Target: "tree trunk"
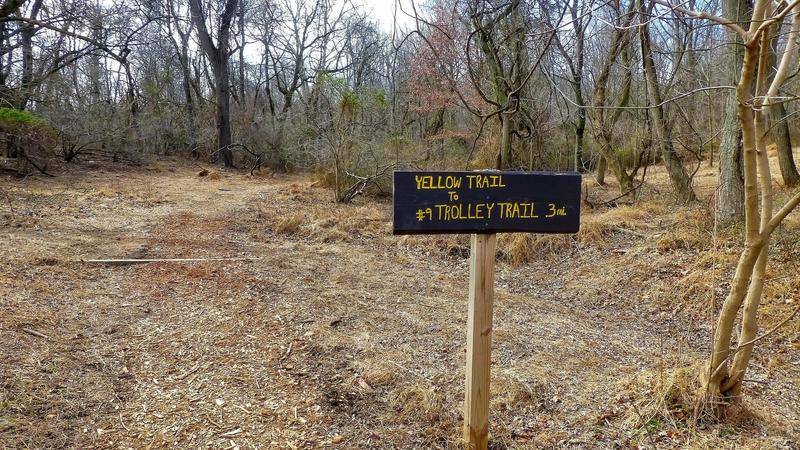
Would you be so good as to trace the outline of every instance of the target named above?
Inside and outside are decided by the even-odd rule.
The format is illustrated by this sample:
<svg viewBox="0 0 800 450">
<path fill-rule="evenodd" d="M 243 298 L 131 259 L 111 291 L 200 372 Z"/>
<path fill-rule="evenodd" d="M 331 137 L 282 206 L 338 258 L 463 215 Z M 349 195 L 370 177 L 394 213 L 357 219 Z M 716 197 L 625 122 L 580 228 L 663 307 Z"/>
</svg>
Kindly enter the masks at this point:
<svg viewBox="0 0 800 450">
<path fill-rule="evenodd" d="M 3 88 L 0 91 L 0 98 L 4 98 L 7 93 L 6 82 L 6 73 L 7 69 L 4 62 L 4 53 L 8 47 L 6 42 L 7 36 L 7 22 L 0 22 L 0 88 Z"/>
<path fill-rule="evenodd" d="M 189 57 L 189 40 L 191 36 L 191 27 L 186 33 L 181 29 L 176 17 L 175 31 L 179 34 L 179 42 L 173 38 L 172 42 L 181 68 L 182 82 L 182 86 L 184 97 L 186 104 L 186 110 L 189 116 L 194 116 L 194 104 L 192 92 L 192 82 L 191 67 Z"/>
<path fill-rule="evenodd" d="M 194 128 L 194 117 L 195 113 L 194 102 L 192 92 L 192 81 L 188 56 L 188 44 L 184 41 L 180 56 L 183 80 L 182 86 L 186 104 L 186 130 L 188 141 L 188 146 L 190 151 L 194 152 L 196 144 L 196 131 Z"/>
<path fill-rule="evenodd" d="M 88 56 L 89 62 L 87 73 L 89 84 L 90 96 L 91 102 L 99 102 L 103 100 L 104 94 L 109 100 L 111 96 L 111 89 L 105 90 L 103 77 L 108 75 L 104 73 L 104 65 L 99 52 L 93 52 Z M 98 9 L 98 5 L 95 4 L 91 14 L 91 37 L 98 41 L 103 41 L 103 27 L 101 18 L 102 14 Z"/>
<path fill-rule="evenodd" d="M 239 48 L 239 92 L 240 103 L 243 110 L 246 103 L 245 96 L 246 92 L 245 65 L 244 59 L 246 39 L 245 30 L 245 0 L 239 0 L 239 7 L 238 16 L 242 42 Z"/>
<path fill-rule="evenodd" d="M 632 185 L 632 176 L 627 173 L 622 163 L 613 148 L 612 134 L 616 124 L 622 115 L 622 107 L 626 105 L 630 98 L 632 78 L 632 53 L 630 49 L 631 30 L 630 25 L 635 14 L 634 3 L 630 2 L 624 14 L 619 17 L 619 27 L 612 32 L 611 45 L 604 59 L 599 73 L 596 78 L 592 104 L 595 108 L 591 109 L 592 119 L 592 127 L 596 148 L 599 153 L 599 161 L 597 167 L 597 180 L 600 185 L 604 185 L 606 172 L 609 167 L 619 182 L 621 194 L 628 194 Z M 609 103 L 608 86 L 612 68 L 621 55 L 623 60 L 621 65 L 625 70 L 613 112 L 606 114 Z"/>
<path fill-rule="evenodd" d="M 718 197 L 716 209 L 716 220 L 719 225 L 725 227 L 742 222 L 744 218 L 744 192 L 741 155 L 741 129 L 736 118 L 736 96 L 732 94 L 726 99 L 722 135 L 719 151 L 719 178 Z"/>
<path fill-rule="evenodd" d="M 765 245 L 765 239 L 759 236 L 760 218 L 758 206 L 758 158 L 757 153 L 759 125 L 754 108 L 753 84 L 756 83 L 756 95 L 761 94 L 762 76 L 756 77 L 756 69 L 764 59 L 759 52 L 762 47 L 757 44 L 745 47 L 741 70 L 741 74 L 736 91 L 737 110 L 742 132 L 742 150 L 744 179 L 745 231 L 745 249 L 740 258 L 730 290 L 724 302 L 717 322 L 705 390 L 712 396 L 728 396 L 724 385 L 729 382 L 730 373 L 728 367 L 734 323 L 744 300 L 757 262 Z M 759 7 L 754 11 L 749 32 L 754 32 L 758 25 L 764 18 L 766 1 L 758 0 Z"/>
<path fill-rule="evenodd" d="M 507 23 L 512 29 L 511 34 L 507 36 L 508 42 L 503 48 L 507 48 L 510 53 L 508 57 L 513 61 L 512 69 L 508 70 L 503 66 L 501 48 L 494 43 L 496 29 L 500 24 L 497 19 L 490 19 L 484 22 L 483 15 L 477 11 L 477 4 L 472 4 L 472 25 L 478 37 L 481 50 L 486 60 L 493 91 L 493 102 L 504 110 L 499 113 L 497 118 L 501 134 L 500 148 L 496 160 L 496 168 L 501 169 L 510 167 L 513 161 L 512 142 L 512 126 L 516 123 L 515 118 L 519 116 L 520 107 L 518 94 L 524 79 L 524 54 L 524 24 L 520 11 L 521 0 L 510 0 L 505 7 L 504 15 L 511 16 Z"/>
<path fill-rule="evenodd" d="M 133 126 L 136 126 L 136 120 L 139 110 L 135 81 L 128 60 L 126 59 L 118 61 L 123 66 L 126 78 L 126 95 L 132 120 Z"/>
<path fill-rule="evenodd" d="M 732 92 L 728 96 L 724 113 L 722 137 L 719 150 L 719 193 L 716 211 L 716 220 L 719 225 L 725 227 L 741 222 L 744 218 L 744 192 L 741 159 L 741 132 L 737 118 L 737 111 L 736 94 Z M 741 37 L 737 33 L 730 31 L 726 31 L 727 41 L 735 43 L 730 45 L 726 59 L 726 65 L 729 69 L 724 72 L 731 74 L 728 80 L 732 84 L 737 84 L 737 69 L 742 67 L 743 49 Z M 725 17 L 735 22 L 746 20 L 752 3 L 747 0 L 724 0 L 723 8 Z"/>
<path fill-rule="evenodd" d="M 511 128 L 512 116 L 500 113 L 501 121 L 501 142 L 500 149 L 497 160 L 497 167 L 495 168 L 502 170 L 510 167 L 512 154 L 512 139 Z"/>
<path fill-rule="evenodd" d="M 34 26 L 30 24 L 24 23 L 20 25 L 21 30 L 20 34 L 21 38 L 22 60 L 22 72 L 16 107 L 21 110 L 25 109 L 30 98 L 31 93 L 30 88 L 33 76 L 33 55 L 32 40 L 34 32 Z"/>
<path fill-rule="evenodd" d="M 585 171 L 586 167 L 584 159 L 584 153 L 586 122 L 586 109 L 582 107 L 577 110 L 577 122 L 575 126 L 575 137 L 574 160 L 574 170 L 582 172 Z M 582 106 L 585 104 L 582 94 L 581 81 L 577 79 L 573 86 L 576 98 L 576 103 Z"/>
<path fill-rule="evenodd" d="M 772 124 L 772 136 L 776 143 L 779 166 L 785 186 L 792 187 L 800 185 L 800 174 L 797 169 L 793 156 L 791 139 L 785 108 L 783 102 L 779 102 L 769 106 L 769 111 Z"/>
<path fill-rule="evenodd" d="M 192 20 L 197 29 L 200 44 L 211 64 L 214 77 L 217 105 L 216 109 L 217 127 L 217 147 L 221 154 L 224 167 L 232 167 L 233 163 L 232 152 L 230 148 L 231 140 L 230 103 L 229 44 L 231 23 L 238 5 L 238 0 L 226 0 L 224 9 L 218 21 L 217 45 L 215 45 L 206 25 L 206 16 L 203 11 L 203 5 L 201 0 L 190 0 L 189 3 Z"/>
<path fill-rule="evenodd" d="M 750 191 L 746 190 L 746 208 L 747 239 L 751 242 L 758 240 L 762 246 L 752 273 L 742 315 L 742 327 L 738 339 L 739 347 L 729 370 L 729 377 L 721 387 L 723 395 L 740 398 L 743 380 L 751 358 L 753 347 L 758 331 L 758 311 L 763 291 L 769 249 L 770 225 L 773 220 L 773 193 L 769 159 L 767 151 L 767 115 L 768 107 L 776 103 L 775 99 L 782 84 L 787 80 L 797 46 L 797 36 L 800 31 L 800 7 L 794 6 L 792 11 L 794 15 L 779 66 L 774 71 L 774 78 L 767 89 L 766 85 L 767 73 L 773 71 L 774 63 L 767 64 L 768 52 L 776 59 L 773 51 L 768 50 L 770 42 L 769 28 L 763 32 L 761 39 L 761 51 L 758 74 L 756 82 L 756 97 L 753 102 L 757 155 L 746 154 L 746 175 L 745 184 L 747 190 L 750 184 L 752 171 L 747 169 L 753 163 L 749 160 L 755 157 L 757 161 L 758 182 L 761 197 L 760 212 L 754 211 L 758 203 L 751 199 Z M 767 6 L 759 1 L 759 11 L 754 12 L 754 16 Z M 786 205 L 778 215 L 779 217 L 785 210 Z M 786 206 L 790 205 L 795 200 L 790 200 Z"/>
<path fill-rule="evenodd" d="M 33 83 L 33 47 L 32 43 L 35 32 L 35 28 L 33 24 L 25 23 L 20 23 L 20 38 L 22 46 L 22 69 L 21 80 L 18 99 L 17 108 L 22 110 L 25 109 L 32 93 L 31 91 Z M 30 19 L 36 20 L 42 4 L 42 0 L 35 0 L 31 7 Z"/>
<path fill-rule="evenodd" d="M 681 201 L 685 203 L 696 201 L 697 198 L 692 188 L 691 179 L 673 146 L 670 127 L 667 123 L 663 107 L 659 83 L 654 63 L 648 26 L 644 25 L 640 30 L 640 38 L 645 76 L 652 108 L 649 110 L 656 136 L 656 141 L 661 150 L 661 154 L 674 190 Z M 646 24 L 648 19 L 645 15 L 642 7 L 640 18 L 641 22 Z"/>
<path fill-rule="evenodd" d="M 748 235 L 755 235 L 765 230 L 773 214 L 773 205 L 772 182 L 769 165 L 769 159 L 766 147 L 767 133 L 767 119 L 763 101 L 769 102 L 769 94 L 765 86 L 767 74 L 773 66 L 766 64 L 769 43 L 769 32 L 765 31 L 763 35 L 756 86 L 756 95 L 760 98 L 766 94 L 768 99 L 754 101 L 754 130 L 756 135 L 757 171 L 759 178 L 761 201 L 760 219 L 757 230 L 748 229 Z M 742 325 L 738 340 L 739 344 L 749 342 L 756 337 L 758 330 L 758 310 L 762 296 L 769 250 L 769 236 L 761 236 L 762 246 L 754 266 L 742 313 Z M 729 373 L 729 378 L 721 388 L 723 395 L 740 396 L 744 376 L 752 354 L 753 345 L 746 345 L 738 351 L 734 357 Z M 749 204 L 746 212 L 748 225 L 755 226 L 756 217 L 749 217 L 752 212 Z"/>
<path fill-rule="evenodd" d="M 607 161 L 607 165 L 609 165 L 613 173 L 619 182 L 621 194 L 630 194 L 633 190 L 634 182 L 633 174 L 628 173 L 621 159 L 617 158 L 612 161 Z"/>
<path fill-rule="evenodd" d="M 229 167 L 233 167 L 233 156 L 230 148 L 231 140 L 230 107 L 230 84 L 229 71 L 227 61 L 227 56 L 220 55 L 218 56 L 225 61 L 218 62 L 213 69 L 215 78 L 216 90 L 216 110 L 218 138 L 217 141 L 217 147 L 220 151 L 224 166 Z"/>
<path fill-rule="evenodd" d="M 783 102 L 770 102 L 767 108 L 768 116 L 768 120 L 770 124 L 771 135 L 776 145 L 778 158 L 779 166 L 784 183 L 787 187 L 792 187 L 800 184 L 800 176 L 794 163 L 792 152 L 792 146 L 786 111 Z M 774 29 L 769 38 L 769 51 L 766 59 L 767 63 L 766 66 L 770 68 L 771 81 L 776 74 L 775 70 L 778 62 L 778 52 L 782 34 L 780 27 L 773 27 Z"/>
<path fill-rule="evenodd" d="M 576 103 L 580 106 L 577 111 L 577 123 L 575 129 L 575 170 L 582 172 L 586 170 L 586 164 L 584 158 L 584 141 L 587 115 L 585 107 L 585 100 L 583 96 L 582 82 L 585 58 L 585 32 L 590 22 L 590 17 L 579 17 L 578 4 L 578 0 L 574 0 L 571 6 L 571 16 L 574 24 L 576 40 L 575 49 L 575 61 L 572 80 L 572 85 L 575 96 Z"/>
<path fill-rule="evenodd" d="M 599 185 L 603 186 L 606 184 L 605 179 L 606 174 L 607 170 L 607 161 L 602 155 L 598 157 L 598 161 L 596 171 L 596 178 Z"/>
<path fill-rule="evenodd" d="M 578 122 L 575 128 L 575 137 L 574 162 L 574 170 L 581 172 L 585 171 L 585 165 L 583 153 L 586 121 L 585 113 L 582 110 L 579 114 Z"/>
<path fill-rule="evenodd" d="M 750 105 L 746 103 L 752 100 L 751 86 L 754 76 L 758 47 L 748 50 L 743 62 L 742 77 L 737 88 L 737 98 L 739 102 L 737 107 L 739 120 L 742 127 L 744 164 L 744 169 L 746 177 L 745 192 L 747 212 L 747 223 L 746 250 L 740 258 L 731 288 L 725 300 L 717 322 L 711 359 L 708 371 L 709 375 L 706 385 L 707 391 L 712 395 L 722 395 L 722 383 L 728 379 L 727 365 L 735 320 L 743 302 L 756 261 L 761 251 L 761 243 L 754 238 L 757 231 L 757 222 L 753 224 L 758 212 L 757 198 L 755 150 L 756 133 L 753 122 L 754 115 Z"/>
</svg>

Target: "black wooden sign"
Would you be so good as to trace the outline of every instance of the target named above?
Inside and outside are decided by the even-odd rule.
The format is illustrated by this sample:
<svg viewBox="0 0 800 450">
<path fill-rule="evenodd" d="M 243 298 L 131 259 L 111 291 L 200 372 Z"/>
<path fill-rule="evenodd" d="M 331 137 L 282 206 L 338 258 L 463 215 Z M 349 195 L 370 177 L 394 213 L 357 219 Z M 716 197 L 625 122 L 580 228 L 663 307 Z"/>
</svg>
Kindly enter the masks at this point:
<svg viewBox="0 0 800 450">
<path fill-rule="evenodd" d="M 394 234 L 486 233 L 507 232 L 576 233 L 579 229 L 581 176 L 577 173 L 487 171 L 466 172 L 395 171 L 394 176 Z"/>
</svg>

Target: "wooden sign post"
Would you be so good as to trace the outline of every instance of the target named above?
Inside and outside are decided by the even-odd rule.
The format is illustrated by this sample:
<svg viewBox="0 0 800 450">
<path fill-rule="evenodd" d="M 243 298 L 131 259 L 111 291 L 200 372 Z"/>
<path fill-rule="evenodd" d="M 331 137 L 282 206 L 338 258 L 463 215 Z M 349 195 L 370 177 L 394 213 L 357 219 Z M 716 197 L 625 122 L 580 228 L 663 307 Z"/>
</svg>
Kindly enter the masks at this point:
<svg viewBox="0 0 800 450">
<path fill-rule="evenodd" d="M 488 414 L 489 406 L 495 248 L 496 232 L 576 233 L 579 228 L 581 176 L 576 173 L 510 172 L 491 171 L 479 172 L 426 172 L 398 171 L 394 174 L 394 206 L 393 234 L 472 233 L 471 244 L 468 317 L 467 326 L 466 382 L 463 427 L 465 446 L 476 449 L 487 449 L 489 440 Z"/>
<path fill-rule="evenodd" d="M 488 427 L 491 345 L 493 306 L 494 267 L 496 238 L 496 234 L 472 234 L 471 241 L 469 297 L 467 331 L 466 382 L 464 414 L 464 442 L 477 449 L 484 449 L 488 447 L 489 432 Z"/>
</svg>

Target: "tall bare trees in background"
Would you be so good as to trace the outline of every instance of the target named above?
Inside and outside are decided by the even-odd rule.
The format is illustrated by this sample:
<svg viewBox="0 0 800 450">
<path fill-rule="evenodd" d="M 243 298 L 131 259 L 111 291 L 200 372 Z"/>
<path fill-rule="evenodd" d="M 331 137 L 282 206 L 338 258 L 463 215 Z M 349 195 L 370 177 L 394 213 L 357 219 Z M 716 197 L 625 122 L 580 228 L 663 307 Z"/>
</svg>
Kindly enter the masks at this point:
<svg viewBox="0 0 800 450">
<path fill-rule="evenodd" d="M 739 35 L 705 31 L 678 9 L 654 13 L 649 1 L 460 0 L 423 6 L 410 2 L 399 2 L 397 25 L 371 23 L 364 6 L 354 1 L 312 0 L 168 0 L 123 2 L 10 0 L 3 3 L 0 80 L 7 105 L 34 110 L 55 123 L 65 137 L 87 147 L 140 152 L 154 151 L 202 155 L 217 152 L 226 166 L 237 165 L 232 143 L 246 144 L 276 168 L 324 168 L 333 161 L 325 133 L 331 133 L 344 101 L 352 103 L 356 117 L 386 119 L 377 124 L 354 120 L 353 158 L 345 172 L 365 174 L 375 168 L 362 157 L 378 147 L 394 147 L 394 162 L 424 160 L 429 165 L 457 159 L 462 165 L 522 168 L 594 170 L 601 185 L 610 169 L 622 194 L 634 192 L 643 167 L 662 162 L 668 167 L 676 198 L 684 202 L 695 199 L 691 176 L 700 159 L 719 158 L 721 181 L 718 212 L 721 223 L 735 223 L 744 216 L 737 127 L 720 95 L 701 94 L 702 90 L 729 85 L 742 48 L 732 43 Z M 794 115 L 782 101 L 770 106 L 771 132 L 777 146 L 783 180 L 788 187 L 797 181 L 790 145 Z M 726 1 L 714 12 L 734 19 L 747 16 L 747 1 Z M 434 108 L 423 107 L 419 97 L 435 92 Z M 770 43 L 780 46 L 784 38 L 776 29 Z M 83 110 L 86 121 L 63 120 Z M 433 159 L 427 142 L 437 148 Z M 423 65 L 436 69 L 423 75 Z M 106 131 L 96 125 L 102 116 Z M 208 126 L 212 114 L 216 127 Z"/>
<path fill-rule="evenodd" d="M 574 132 L 574 160 L 573 169 L 578 172 L 587 170 L 585 134 L 587 126 L 587 103 L 584 96 L 585 91 L 584 76 L 587 44 L 586 40 L 587 32 L 591 23 L 594 1 L 571 0 L 567 6 L 571 25 L 565 29 L 573 31 L 567 37 L 565 32 L 555 32 L 553 44 L 557 55 L 563 58 L 563 64 L 556 62 L 542 69 L 546 71 L 557 71 L 563 67 L 567 70 L 566 74 L 552 75 L 565 78 L 568 82 L 574 96 L 575 118 L 573 122 Z M 544 16 L 544 20 L 548 28 L 557 29 L 554 21 L 559 19 L 557 8 L 560 4 L 540 1 Z"/>
<path fill-rule="evenodd" d="M 709 31 L 678 7 L 661 11 L 650 1 L 459 0 L 421 5 L 399 2 L 397 25 L 371 23 L 364 6 L 352 0 L 166 0 L 125 2 L 82 0 L 6 0 L 0 18 L 0 83 L 6 106 L 32 110 L 48 119 L 75 148 L 205 155 L 218 152 L 225 166 L 237 165 L 232 143 L 246 144 L 276 168 L 326 168 L 336 159 L 329 143 L 340 113 L 352 114 L 353 139 L 347 139 L 351 159 L 337 176 L 354 182 L 382 162 L 365 163 L 376 148 L 394 148 L 394 162 L 416 161 L 510 168 L 595 170 L 597 182 L 604 185 L 606 170 L 612 172 L 621 194 L 635 193 L 643 167 L 657 162 L 666 165 L 677 200 L 688 203 L 696 199 L 691 178 L 701 158 L 719 164 L 720 180 L 717 215 L 722 225 L 743 220 L 744 196 L 739 123 L 732 121 L 735 98 L 711 93 L 731 93 L 743 52 L 740 34 L 726 30 Z M 783 183 L 791 187 L 799 181 L 791 149 L 794 115 L 790 101 L 771 102 L 769 131 L 776 147 Z M 707 12 L 739 22 L 750 15 L 748 1 L 725 1 Z M 785 31 L 773 26 L 769 47 L 779 48 L 785 41 Z M 767 62 L 778 59 L 775 50 L 767 55 Z"/>
<path fill-rule="evenodd" d="M 610 32 L 610 43 L 602 56 L 597 66 L 592 104 L 592 128 L 598 153 L 597 176 L 599 184 L 605 184 L 605 172 L 609 166 L 616 179 L 622 192 L 626 193 L 632 191 L 634 178 L 641 165 L 640 150 L 635 150 L 636 154 L 630 170 L 626 167 L 626 162 L 617 151 L 614 136 L 615 130 L 619 131 L 617 126 L 630 101 L 633 70 L 631 43 L 633 32 L 631 25 L 635 15 L 634 4 L 623 5 L 616 3 L 610 10 L 610 20 L 615 26 Z M 612 74 L 615 82 L 616 90 L 612 91 Z M 617 74 L 612 73 L 616 68 Z"/>
<path fill-rule="evenodd" d="M 739 124 L 732 120 L 736 106 L 731 86 L 737 82 L 742 56 L 741 35 L 728 29 L 712 31 L 679 8 L 658 9 L 652 1 L 540 0 L 478 0 L 436 1 L 425 7 L 412 2 L 398 2 L 396 25 L 371 23 L 365 7 L 356 1 L 312 0 L 138 0 L 134 2 L 82 0 L 6 0 L 0 7 L 0 83 L 4 105 L 33 111 L 48 119 L 76 149 L 205 155 L 217 152 L 225 166 L 237 165 L 234 142 L 256 150 L 267 163 L 282 170 L 294 167 L 326 170 L 336 159 L 329 143 L 340 113 L 347 112 L 355 139 L 347 139 L 350 157 L 336 176 L 353 182 L 382 164 L 378 161 L 366 162 L 377 148 L 392 148 L 394 163 L 416 161 L 510 168 L 595 170 L 596 180 L 603 185 L 610 170 L 622 195 L 632 194 L 644 181 L 642 167 L 661 162 L 667 167 L 676 198 L 683 203 L 695 200 L 692 177 L 702 158 L 720 167 L 717 219 L 722 226 L 743 221 L 744 195 Z M 799 179 L 791 150 L 795 116 L 790 98 L 769 104 L 769 134 L 776 147 L 783 184 L 793 187 Z M 737 22 L 748 18 L 752 9 L 747 0 L 725 0 L 705 12 Z M 785 43 L 785 30 L 773 27 L 769 45 L 776 49 Z M 767 54 L 767 63 L 778 60 L 778 51 Z"/>
</svg>

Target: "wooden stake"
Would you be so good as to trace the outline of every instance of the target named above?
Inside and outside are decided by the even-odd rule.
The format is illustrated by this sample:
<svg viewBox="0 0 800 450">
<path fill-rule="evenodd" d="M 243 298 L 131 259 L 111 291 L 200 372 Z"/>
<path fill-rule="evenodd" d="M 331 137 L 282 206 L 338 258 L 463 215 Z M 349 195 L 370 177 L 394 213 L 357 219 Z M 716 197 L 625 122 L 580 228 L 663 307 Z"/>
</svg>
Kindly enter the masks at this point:
<svg viewBox="0 0 800 450">
<path fill-rule="evenodd" d="M 466 384 L 464 412 L 464 439 L 466 448 L 480 450 L 487 449 L 489 433 L 488 426 L 492 323 L 493 309 L 493 292 L 496 234 L 472 234 L 471 239 L 471 248 L 469 298 L 467 333 Z"/>
<path fill-rule="evenodd" d="M 233 257 L 229 258 L 221 257 L 210 257 L 208 258 L 172 258 L 150 259 L 100 259 L 80 260 L 80 262 L 95 264 L 116 265 L 127 265 L 153 263 L 163 262 L 174 263 L 205 262 L 247 261 L 262 259 L 258 257 Z"/>
</svg>

